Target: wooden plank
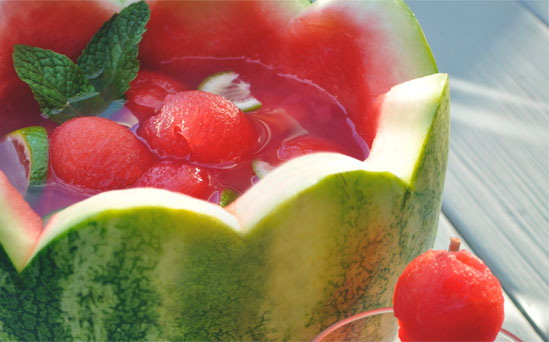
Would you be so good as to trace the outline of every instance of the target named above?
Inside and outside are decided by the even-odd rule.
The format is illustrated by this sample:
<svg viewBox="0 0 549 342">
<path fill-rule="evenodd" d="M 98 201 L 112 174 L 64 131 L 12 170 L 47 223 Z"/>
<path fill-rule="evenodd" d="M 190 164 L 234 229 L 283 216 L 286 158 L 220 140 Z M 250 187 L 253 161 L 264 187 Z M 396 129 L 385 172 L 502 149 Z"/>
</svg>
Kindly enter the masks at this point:
<svg viewBox="0 0 549 342">
<path fill-rule="evenodd" d="M 517 1 L 428 1 L 408 1 L 421 23 L 441 71 L 450 73 L 451 95 L 451 143 L 448 172 L 443 205 L 443 211 L 473 249 L 492 269 L 511 298 L 533 324 L 543 339 L 549 339 L 549 228 L 548 215 L 549 173 L 548 144 L 549 46 L 547 26 Z"/>
<path fill-rule="evenodd" d="M 503 328 L 513 333 L 524 341 L 538 341 L 542 339 L 536 332 L 526 318 L 518 308 L 512 301 L 504 290 L 504 302 L 505 319 L 503 324 Z M 448 247 L 450 238 L 454 236 L 460 238 L 462 242 L 461 249 L 466 249 L 472 252 L 471 248 L 455 228 L 443 214 L 440 214 L 439 225 L 437 236 L 435 242 L 434 249 L 447 249 Z"/>
<path fill-rule="evenodd" d="M 547 25 L 549 25 L 549 1 L 547 0 L 521 0 L 522 3 L 530 10 L 542 21 Z"/>
</svg>

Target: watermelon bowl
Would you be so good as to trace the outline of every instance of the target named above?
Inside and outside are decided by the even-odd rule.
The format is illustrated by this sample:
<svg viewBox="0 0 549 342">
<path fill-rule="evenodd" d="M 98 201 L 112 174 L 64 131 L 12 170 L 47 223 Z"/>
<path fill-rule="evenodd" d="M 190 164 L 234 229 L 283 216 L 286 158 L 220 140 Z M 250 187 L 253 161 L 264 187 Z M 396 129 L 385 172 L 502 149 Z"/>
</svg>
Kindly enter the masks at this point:
<svg viewBox="0 0 549 342">
<path fill-rule="evenodd" d="M 252 1 L 215 1 L 149 2 L 151 17 L 139 49 L 140 68 L 165 73 L 195 85 L 211 73 L 232 69 L 252 78 L 258 68 L 319 90 L 344 111 L 343 120 L 355 138 L 363 142 L 362 157 L 326 152 L 301 156 L 284 163 L 247 188 L 228 208 L 164 189 L 132 188 L 80 195 L 74 189 L 41 202 L 59 202 L 64 208 L 63 196 L 76 198 L 71 205 L 43 218 L 40 205 L 29 204 L 1 173 L 0 183 L 0 340 L 311 340 L 330 325 L 359 312 L 391 305 L 394 286 L 405 265 L 434 244 L 447 162 L 449 131 L 448 75 L 438 73 L 430 49 L 414 16 L 402 1 L 268 1 Z M 28 87 L 16 77 L 11 58 L 14 43 L 52 49 L 75 59 L 98 27 L 121 7 L 110 2 L 20 2 L 0 1 L 0 118 L 2 135 L 24 126 L 44 125 L 50 134 L 57 125 L 41 116 Z M 357 334 L 377 341 L 392 337 L 396 328 L 391 319 L 382 319 Z M 329 131 L 336 126 L 313 102 L 307 121 L 327 121 Z M 295 94 L 280 89 L 265 97 L 264 106 Z M 277 88 L 275 82 L 263 82 L 261 89 Z M 51 189 L 49 183 L 40 190 L 44 197 Z"/>
</svg>

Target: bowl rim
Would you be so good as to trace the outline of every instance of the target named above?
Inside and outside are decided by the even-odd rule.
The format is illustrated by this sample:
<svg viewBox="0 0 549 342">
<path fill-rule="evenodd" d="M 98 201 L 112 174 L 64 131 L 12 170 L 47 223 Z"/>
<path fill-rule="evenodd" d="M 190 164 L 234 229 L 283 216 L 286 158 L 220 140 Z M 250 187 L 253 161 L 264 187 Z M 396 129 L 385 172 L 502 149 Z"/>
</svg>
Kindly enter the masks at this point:
<svg viewBox="0 0 549 342">
<path fill-rule="evenodd" d="M 320 342 L 327 336 L 340 327 L 352 322 L 365 318 L 388 313 L 392 313 L 394 312 L 392 307 L 385 307 L 371 310 L 359 313 L 346 318 L 333 324 L 327 328 L 315 337 L 311 342 Z M 512 341 L 517 342 L 523 342 L 522 340 L 512 333 L 503 328 L 498 332 L 508 338 Z"/>
</svg>

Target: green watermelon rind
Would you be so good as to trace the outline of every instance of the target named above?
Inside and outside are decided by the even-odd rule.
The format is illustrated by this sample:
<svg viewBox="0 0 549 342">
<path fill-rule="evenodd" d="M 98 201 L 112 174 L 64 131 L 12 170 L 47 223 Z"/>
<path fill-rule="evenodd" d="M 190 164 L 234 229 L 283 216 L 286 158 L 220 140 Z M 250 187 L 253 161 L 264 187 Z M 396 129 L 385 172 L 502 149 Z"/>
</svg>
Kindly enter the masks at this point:
<svg viewBox="0 0 549 342">
<path fill-rule="evenodd" d="M 243 242 L 225 222 L 190 210 L 148 206 L 123 210 L 109 209 L 90 215 L 49 241 L 48 246 L 35 255 L 32 262 L 17 276 L 12 268 L 9 276 L 17 281 L 15 286 L 0 281 L 3 290 L 0 301 L 11 307 L 16 300 L 19 309 L 9 312 L 1 310 L 0 317 L 3 327 L 0 331 L 11 339 L 42 340 L 172 340 L 206 339 L 206 332 L 212 339 L 212 329 L 216 326 L 228 326 L 241 310 L 239 303 L 228 303 L 225 299 L 238 289 L 233 280 L 238 265 L 234 264 L 241 252 Z M 190 269 L 192 264 L 204 265 L 188 272 L 174 273 L 173 268 Z M 234 341 L 238 336 L 234 333 L 223 335 Z M 206 288 L 200 284 L 217 284 Z"/>
</svg>

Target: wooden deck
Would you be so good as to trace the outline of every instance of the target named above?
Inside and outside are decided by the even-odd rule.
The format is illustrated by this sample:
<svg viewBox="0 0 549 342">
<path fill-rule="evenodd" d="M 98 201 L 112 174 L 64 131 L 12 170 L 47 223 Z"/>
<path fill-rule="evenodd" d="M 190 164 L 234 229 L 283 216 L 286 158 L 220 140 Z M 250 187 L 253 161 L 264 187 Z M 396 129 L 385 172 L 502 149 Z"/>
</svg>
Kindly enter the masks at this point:
<svg viewBox="0 0 549 342">
<path fill-rule="evenodd" d="M 440 71 L 450 74 L 451 96 L 451 145 L 442 211 L 436 248 L 446 248 L 450 235 L 459 234 L 470 249 L 484 260 L 500 280 L 506 293 L 506 319 L 504 327 L 526 341 L 549 341 L 549 28 L 549 1 L 517 0 L 452 1 L 446 0 L 406 0 L 416 15 L 431 46 Z"/>
</svg>

